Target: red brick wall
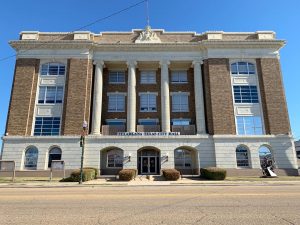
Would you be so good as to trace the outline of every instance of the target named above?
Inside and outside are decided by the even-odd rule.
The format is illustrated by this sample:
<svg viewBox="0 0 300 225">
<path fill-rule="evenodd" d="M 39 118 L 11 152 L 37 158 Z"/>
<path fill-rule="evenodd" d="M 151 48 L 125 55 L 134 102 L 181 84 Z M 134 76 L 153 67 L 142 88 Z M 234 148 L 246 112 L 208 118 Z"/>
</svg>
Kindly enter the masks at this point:
<svg viewBox="0 0 300 225">
<path fill-rule="evenodd" d="M 260 88 L 262 105 L 264 117 L 264 122 L 265 126 L 266 134 L 286 134 L 290 132 L 290 126 L 285 95 L 284 90 L 281 72 L 279 60 L 271 58 L 263 58 L 261 59 L 257 59 L 257 68 Z"/>
<path fill-rule="evenodd" d="M 205 101 L 206 117 L 207 126 L 209 134 L 236 134 L 233 103 L 231 81 L 229 65 L 229 59 L 210 59 L 204 60 L 203 70 L 204 86 Z"/>
<path fill-rule="evenodd" d="M 127 97 L 129 96 L 125 96 L 125 112 L 108 112 L 108 97 L 107 93 L 112 92 L 116 92 L 116 91 L 124 93 L 124 92 L 127 93 L 128 85 L 128 73 L 126 70 L 125 75 L 125 84 L 110 84 L 109 81 L 109 69 L 105 68 L 103 70 L 103 86 L 102 105 L 102 119 L 101 125 L 105 125 L 106 123 L 106 119 L 116 119 L 114 118 L 123 119 L 127 119 Z"/>
<path fill-rule="evenodd" d="M 17 59 L 16 61 L 14 79 L 11 94 L 10 104 L 9 109 L 6 128 L 6 132 L 10 135 L 31 135 L 33 117 L 35 102 L 37 86 L 39 66 L 39 59 Z"/>
<path fill-rule="evenodd" d="M 156 70 L 156 84 L 141 84 L 140 77 L 141 70 L 137 69 L 136 76 L 136 107 L 137 105 L 136 112 L 137 118 L 136 124 L 138 124 L 138 120 L 140 119 L 151 118 L 159 119 L 159 123 L 161 127 L 161 88 L 160 90 L 161 84 L 161 73 L 160 69 Z M 156 99 L 157 111 L 155 112 L 140 112 L 140 98 L 139 93 L 142 92 L 149 92 L 155 92 L 158 94 Z"/>
<path fill-rule="evenodd" d="M 89 125 L 90 119 L 91 102 L 92 78 L 93 65 L 91 60 L 85 59 L 70 59 L 68 63 L 68 69 L 66 79 L 66 86 L 64 108 L 62 123 L 63 128 L 61 133 L 64 135 L 77 135 L 81 133 L 83 120 L 86 120 Z"/>
<path fill-rule="evenodd" d="M 187 76 L 188 82 L 185 84 L 172 84 L 171 79 L 172 70 L 169 71 L 169 87 L 170 93 L 173 92 L 179 92 L 179 91 L 184 92 L 188 92 L 191 94 L 188 96 L 189 102 L 189 112 L 172 112 L 172 96 L 170 96 L 170 112 L 171 120 L 175 118 L 190 118 L 191 120 L 191 124 L 195 124 L 196 123 L 195 112 L 195 103 L 194 84 L 194 72 L 192 68 L 190 68 L 187 72 Z"/>
</svg>

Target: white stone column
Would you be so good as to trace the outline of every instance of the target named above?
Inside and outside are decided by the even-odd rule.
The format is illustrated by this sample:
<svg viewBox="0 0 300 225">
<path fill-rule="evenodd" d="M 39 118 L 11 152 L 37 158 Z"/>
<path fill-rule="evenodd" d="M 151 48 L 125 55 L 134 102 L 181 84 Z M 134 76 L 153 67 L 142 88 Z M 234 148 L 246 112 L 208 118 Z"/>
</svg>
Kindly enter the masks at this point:
<svg viewBox="0 0 300 225">
<path fill-rule="evenodd" d="M 160 62 L 161 70 L 161 115 L 162 119 L 161 117 L 162 132 L 169 132 L 171 131 L 170 126 L 170 104 L 169 85 L 169 76 L 168 65 L 171 63 L 168 61 L 162 61 Z"/>
<path fill-rule="evenodd" d="M 202 134 L 206 133 L 205 119 L 204 102 L 203 89 L 202 78 L 202 74 L 201 67 L 202 61 L 198 60 L 200 61 L 193 61 L 194 71 L 194 82 L 195 100 L 195 104 L 196 120 L 196 124 L 197 134 Z"/>
<path fill-rule="evenodd" d="M 127 107 L 127 132 L 135 132 L 136 130 L 136 65 L 137 65 L 136 61 L 129 61 L 127 62 L 128 70 L 128 88 Z"/>
<path fill-rule="evenodd" d="M 101 123 L 102 103 L 103 82 L 103 72 L 104 62 L 102 61 L 95 61 L 94 63 L 96 66 L 95 70 L 94 87 L 93 102 L 92 121 L 92 125 L 91 134 L 98 135 L 100 135 Z"/>
</svg>

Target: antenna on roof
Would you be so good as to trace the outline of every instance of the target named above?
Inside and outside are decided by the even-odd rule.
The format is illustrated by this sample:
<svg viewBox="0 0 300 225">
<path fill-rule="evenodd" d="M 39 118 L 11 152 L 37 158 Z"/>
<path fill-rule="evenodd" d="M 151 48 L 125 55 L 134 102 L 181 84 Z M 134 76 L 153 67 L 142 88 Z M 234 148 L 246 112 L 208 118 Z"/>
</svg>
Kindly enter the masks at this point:
<svg viewBox="0 0 300 225">
<path fill-rule="evenodd" d="M 147 27 L 150 27 L 149 11 L 149 4 L 148 0 L 146 0 L 146 13 Z"/>
</svg>

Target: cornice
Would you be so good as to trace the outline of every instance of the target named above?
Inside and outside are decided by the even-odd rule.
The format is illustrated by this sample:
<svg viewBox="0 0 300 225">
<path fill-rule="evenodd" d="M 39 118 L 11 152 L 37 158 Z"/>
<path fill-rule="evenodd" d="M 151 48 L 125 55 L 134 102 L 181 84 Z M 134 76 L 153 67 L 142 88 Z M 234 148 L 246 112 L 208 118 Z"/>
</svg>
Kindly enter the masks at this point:
<svg viewBox="0 0 300 225">
<path fill-rule="evenodd" d="M 206 49 L 213 48 L 261 48 L 271 48 L 279 50 L 279 49 L 283 47 L 286 43 L 284 40 L 230 40 L 226 41 L 222 40 L 204 40 L 200 42 Z"/>
<path fill-rule="evenodd" d="M 83 40 L 73 40 L 53 41 L 51 42 L 47 41 L 21 40 L 19 41 L 10 41 L 9 44 L 17 51 L 23 50 L 54 49 L 86 49 L 102 51 L 169 51 L 189 51 L 193 52 L 201 50 L 213 49 L 230 48 L 234 49 L 249 48 L 260 48 L 258 49 L 266 48 L 270 48 L 278 50 L 285 45 L 285 41 L 281 40 L 227 40 L 205 40 L 198 42 L 175 42 L 153 43 L 145 43 L 141 44 L 131 43 L 100 43 L 91 41 Z"/>
</svg>

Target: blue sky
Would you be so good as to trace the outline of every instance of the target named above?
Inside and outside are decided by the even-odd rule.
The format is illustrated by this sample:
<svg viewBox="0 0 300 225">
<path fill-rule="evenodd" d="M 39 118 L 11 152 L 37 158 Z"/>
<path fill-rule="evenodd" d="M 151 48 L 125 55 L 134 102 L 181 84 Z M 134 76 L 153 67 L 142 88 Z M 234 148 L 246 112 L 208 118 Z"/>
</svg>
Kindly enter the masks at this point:
<svg viewBox="0 0 300 225">
<path fill-rule="evenodd" d="M 287 44 L 281 51 L 281 63 L 290 119 L 293 133 L 296 139 L 300 139 L 300 108 L 299 103 L 300 91 L 300 76 L 298 71 L 300 46 L 299 42 L 300 32 L 299 26 L 300 16 L 300 0 L 281 1 L 277 0 L 254 0 L 250 1 L 230 0 L 226 1 L 218 0 L 203 1 L 197 0 L 149 0 L 150 24 L 153 28 L 160 28 L 170 31 L 195 31 L 199 33 L 210 30 L 241 31 L 274 30 L 277 34 L 277 38 L 287 40 Z M 0 59 L 14 54 L 14 50 L 8 45 L 8 41 L 18 39 L 20 31 L 28 30 L 65 32 L 72 31 L 87 24 L 138 2 L 139 0 L 58 0 L 45 1 L 31 0 L 12 0 L 0 2 Z M 145 4 L 142 4 L 125 12 L 91 26 L 85 29 L 97 33 L 101 31 L 126 31 L 136 28 L 144 28 L 146 24 Z M 0 103 L 0 136 L 4 133 L 14 71 L 15 57 L 0 62 L 0 88 L 1 92 Z"/>
</svg>

